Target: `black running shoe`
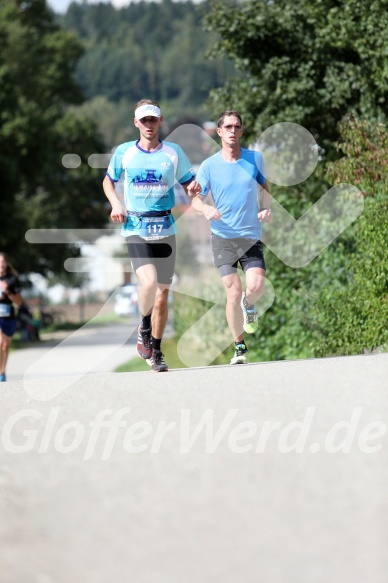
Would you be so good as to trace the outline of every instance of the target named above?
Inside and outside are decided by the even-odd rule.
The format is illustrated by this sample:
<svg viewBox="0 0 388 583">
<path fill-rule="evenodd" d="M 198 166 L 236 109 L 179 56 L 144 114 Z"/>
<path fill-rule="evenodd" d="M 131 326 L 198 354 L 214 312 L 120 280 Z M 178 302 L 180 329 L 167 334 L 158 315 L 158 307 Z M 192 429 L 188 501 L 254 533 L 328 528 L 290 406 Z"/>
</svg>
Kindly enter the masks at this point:
<svg viewBox="0 0 388 583">
<path fill-rule="evenodd" d="M 163 353 L 159 350 L 153 350 L 151 358 L 147 359 L 147 363 L 151 366 L 151 371 L 154 372 L 166 372 L 168 371 L 168 367 L 164 359 L 164 357 Z"/>
<path fill-rule="evenodd" d="M 151 337 L 151 329 L 143 330 L 140 324 L 138 330 L 137 352 L 140 357 L 145 360 L 151 358 L 152 354 Z"/>
</svg>

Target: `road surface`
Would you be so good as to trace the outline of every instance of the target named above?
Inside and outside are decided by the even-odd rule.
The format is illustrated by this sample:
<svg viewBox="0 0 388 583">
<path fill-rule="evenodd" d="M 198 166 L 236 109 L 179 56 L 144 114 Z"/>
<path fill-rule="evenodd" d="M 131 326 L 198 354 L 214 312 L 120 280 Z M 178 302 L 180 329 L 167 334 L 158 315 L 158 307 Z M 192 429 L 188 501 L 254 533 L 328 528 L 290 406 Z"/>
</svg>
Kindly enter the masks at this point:
<svg viewBox="0 0 388 583">
<path fill-rule="evenodd" d="M 168 373 L 97 373 L 85 375 L 3 383 L 0 389 L 1 448 L 0 475 L 0 583 L 103 583 L 135 581 L 139 583 L 387 583 L 388 514 L 387 491 L 388 354 L 366 356 L 174 370 Z"/>
<path fill-rule="evenodd" d="M 96 325 L 89 323 L 77 330 L 69 332 L 61 331 L 43 337 L 51 339 L 40 343 L 34 343 L 27 347 L 11 352 L 7 366 L 7 376 L 9 380 L 35 379 L 42 378 L 92 374 L 113 371 L 119 366 L 136 356 L 136 346 L 138 319 L 126 319 L 121 322 L 105 325 Z"/>
</svg>

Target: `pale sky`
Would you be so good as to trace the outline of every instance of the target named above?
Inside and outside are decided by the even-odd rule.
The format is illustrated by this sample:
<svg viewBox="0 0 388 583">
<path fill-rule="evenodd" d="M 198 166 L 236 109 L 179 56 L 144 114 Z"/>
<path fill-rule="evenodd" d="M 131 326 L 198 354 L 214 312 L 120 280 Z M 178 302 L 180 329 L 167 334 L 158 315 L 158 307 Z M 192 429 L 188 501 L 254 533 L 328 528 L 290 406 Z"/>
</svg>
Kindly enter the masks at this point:
<svg viewBox="0 0 388 583">
<path fill-rule="evenodd" d="M 72 0 L 47 0 L 47 4 L 57 13 L 64 13 L 67 9 Z M 125 6 L 136 0 L 111 0 L 111 3 L 117 8 Z M 109 2 L 109 0 L 88 0 L 88 3 L 93 4 L 91 3 Z M 196 3 L 203 1 L 201 0 L 191 0 Z M 83 0 L 79 0 L 80 2 Z M 155 0 L 153 1 L 159 1 Z"/>
</svg>

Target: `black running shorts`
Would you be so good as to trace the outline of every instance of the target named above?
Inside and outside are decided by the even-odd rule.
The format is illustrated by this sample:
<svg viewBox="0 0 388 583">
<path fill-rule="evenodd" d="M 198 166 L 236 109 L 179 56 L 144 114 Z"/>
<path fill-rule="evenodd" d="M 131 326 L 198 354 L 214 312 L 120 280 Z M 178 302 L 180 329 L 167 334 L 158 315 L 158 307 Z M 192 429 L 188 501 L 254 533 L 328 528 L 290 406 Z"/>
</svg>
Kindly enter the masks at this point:
<svg viewBox="0 0 388 583">
<path fill-rule="evenodd" d="M 154 264 L 157 271 L 157 279 L 159 284 L 170 285 L 175 271 L 176 251 L 176 239 L 175 235 L 169 236 L 159 240 L 153 241 L 147 241 L 137 235 L 134 235 L 126 238 L 128 250 L 128 254 L 131 261 L 132 267 L 135 272 L 140 267 L 144 265 L 150 264 Z"/>
</svg>

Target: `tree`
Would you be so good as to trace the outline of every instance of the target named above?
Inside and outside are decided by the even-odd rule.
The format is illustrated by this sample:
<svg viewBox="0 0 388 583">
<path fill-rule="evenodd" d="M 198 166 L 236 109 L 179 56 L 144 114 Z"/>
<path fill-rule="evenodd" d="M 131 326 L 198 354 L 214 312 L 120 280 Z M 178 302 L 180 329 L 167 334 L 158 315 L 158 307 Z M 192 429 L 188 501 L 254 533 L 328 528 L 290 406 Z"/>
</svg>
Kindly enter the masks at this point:
<svg viewBox="0 0 388 583">
<path fill-rule="evenodd" d="M 246 76 L 238 85 L 233 78 L 223 88 L 213 90 L 211 97 L 211 105 L 215 114 L 231 106 L 241 111 L 249 136 L 254 139 L 267 127 L 278 122 L 289 121 L 301 124 L 315 136 L 319 144 L 328 148 L 337 137 L 337 123 L 351 110 L 367 119 L 384 121 L 388 113 L 388 38 L 386 32 L 388 28 L 388 0 L 374 0 L 368 3 L 355 0 L 321 0 L 315 3 L 308 0 L 275 0 L 271 2 L 264 0 L 251 0 L 219 2 L 215 0 L 205 19 L 206 29 L 217 34 L 219 39 L 214 48 L 214 53 L 227 55 Z"/>
<path fill-rule="evenodd" d="M 330 164 L 327 174 L 329 179 L 338 182 L 353 182 L 363 191 L 365 198 L 364 212 L 347 234 L 350 251 L 337 260 L 343 275 L 339 285 L 324 284 L 310 296 L 308 309 L 317 332 L 315 346 L 315 352 L 318 357 L 335 354 L 355 354 L 383 348 L 388 351 L 388 262 L 385 243 L 388 239 L 388 136 L 386 124 L 375 125 L 352 117 L 340 123 L 340 140 L 336 146 L 343 154 L 342 158 Z"/>
<path fill-rule="evenodd" d="M 361 188 L 365 197 L 378 197 L 388 193 L 388 138 L 387 125 L 382 123 L 372 124 L 365 120 L 360 120 L 352 114 L 339 123 L 340 139 L 335 148 L 343 155 L 340 159 L 327 165 L 327 179 L 334 183 L 345 182 L 354 184 Z"/>
<path fill-rule="evenodd" d="M 354 0 L 322 0 L 318 2 L 278 0 L 249 0 L 222 2 L 214 0 L 205 19 L 206 28 L 219 36 L 212 52 L 228 56 L 245 76 L 238 84 L 234 77 L 223 88 L 213 90 L 209 102 L 216 117 L 223 109 L 237 108 L 243 115 L 247 143 L 256 139 L 264 129 L 276 123 L 287 121 L 301 124 L 313 134 L 317 141 L 326 151 L 325 159 L 306 183 L 285 189 L 271 184 L 271 194 L 297 218 L 335 182 L 342 181 L 357 185 L 362 190 L 386 192 L 386 185 L 382 177 L 386 170 L 387 151 L 384 145 L 381 158 L 377 153 L 381 147 L 386 124 L 381 130 L 370 127 L 371 143 L 354 131 L 351 136 L 342 136 L 341 144 L 348 149 L 345 158 L 324 175 L 322 168 L 328 159 L 339 157 L 334 144 L 343 130 L 338 124 L 351 110 L 369 122 L 385 122 L 388 111 L 388 63 L 386 58 L 388 43 L 386 32 L 388 23 L 387 0 L 359 3 Z M 386 344 L 387 316 L 386 288 L 375 286 L 376 281 L 386 281 L 386 260 L 382 258 L 387 213 L 386 202 L 377 198 L 367 198 L 363 215 L 307 267 L 297 270 L 289 268 L 267 251 L 268 276 L 275 288 L 275 301 L 272 307 L 260 320 L 256 358 L 262 360 L 355 353 Z M 370 270 L 368 279 L 363 272 L 365 253 Z M 373 225 L 374 233 L 366 236 L 368 224 Z M 381 258 L 379 269 L 373 258 Z M 350 152 L 354 144 L 357 152 Z"/>
<path fill-rule="evenodd" d="M 74 79 L 75 66 L 82 53 L 82 48 L 75 35 L 59 28 L 43 0 L 8 0 L 0 5 L 0 39 L 2 48 L 0 59 L 0 162 L 2 185 L 2 195 L 0 205 L 0 249 L 7 251 L 20 271 L 36 271 L 44 274 L 63 268 L 63 259 L 69 252 L 58 246 L 33 246 L 26 243 L 24 236 L 28 228 L 73 227 L 102 226 L 106 220 L 101 193 L 100 175 L 86 165 L 89 154 L 103 151 L 103 145 L 92 122 L 74 117 L 65 111 L 69 104 L 81 103 L 83 97 Z M 71 171 L 62 165 L 62 156 L 74 152 L 82 158 L 81 166 Z"/>
<path fill-rule="evenodd" d="M 233 67 L 224 57 L 206 60 L 205 54 L 212 45 L 214 37 L 203 30 L 201 23 L 202 15 L 206 9 L 207 1 L 198 5 L 191 2 L 174 2 L 169 0 L 159 2 L 133 2 L 119 10 L 108 4 L 81 4 L 73 2 L 64 16 L 58 17 L 58 22 L 68 30 L 75 32 L 86 50 L 77 66 L 76 77 L 88 100 L 102 95 L 115 105 L 126 100 L 131 104 L 131 110 L 136 102 L 145 97 L 149 97 L 167 106 L 173 113 L 172 122 L 186 114 L 196 115 L 199 110 L 202 120 L 208 119 L 203 105 L 211 89 L 222 85 L 228 71 L 232 73 Z"/>
</svg>

